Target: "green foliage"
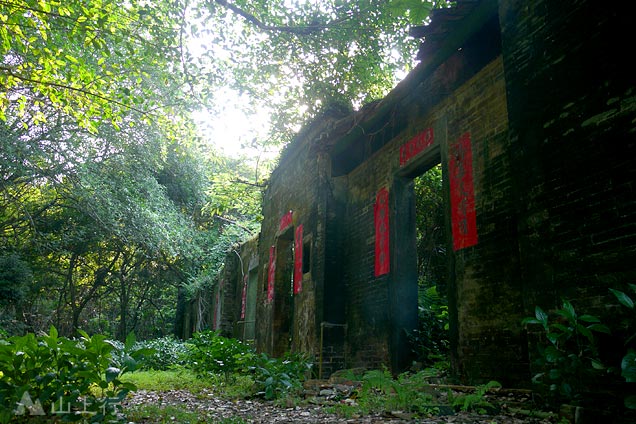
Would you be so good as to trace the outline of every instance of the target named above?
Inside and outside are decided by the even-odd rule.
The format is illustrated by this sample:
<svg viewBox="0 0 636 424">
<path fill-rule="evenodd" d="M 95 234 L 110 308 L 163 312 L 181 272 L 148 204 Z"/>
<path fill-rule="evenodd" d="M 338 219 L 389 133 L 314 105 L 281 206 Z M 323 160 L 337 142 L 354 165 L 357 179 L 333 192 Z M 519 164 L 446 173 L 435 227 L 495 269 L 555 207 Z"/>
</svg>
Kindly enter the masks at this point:
<svg viewBox="0 0 636 424">
<path fill-rule="evenodd" d="M 621 361 L 620 372 L 625 381 L 629 383 L 636 383 L 636 351 L 633 345 L 636 336 L 636 332 L 626 338 L 625 343 L 627 350 Z M 636 307 L 633 298 L 622 290 L 611 289 L 610 290 L 621 304 L 629 310 L 630 316 L 626 324 L 631 331 L 636 327 Z M 636 409 L 636 395 L 628 395 L 624 401 L 625 406 L 630 409 Z M 628 286 L 633 295 L 636 295 L 636 285 L 630 283 Z"/>
<path fill-rule="evenodd" d="M 481 414 L 492 413 L 496 411 L 497 407 L 486 399 L 485 396 L 488 392 L 502 387 L 500 383 L 493 380 L 484 385 L 480 385 L 475 388 L 475 392 L 471 393 L 465 393 L 450 397 L 449 399 L 453 407 L 462 411 L 477 412 Z"/>
<path fill-rule="evenodd" d="M 211 373 L 221 373 L 225 375 L 227 381 L 229 381 L 232 373 L 237 373 L 246 372 L 249 364 L 254 359 L 254 353 L 252 348 L 248 345 L 236 339 L 224 337 L 213 331 L 209 330 L 195 333 L 188 344 L 189 350 L 187 358 L 187 363 L 195 372 L 201 376 L 205 376 Z"/>
<path fill-rule="evenodd" d="M 33 278 L 32 272 L 28 264 L 16 254 L 0 255 L 0 304 L 4 307 L 17 304 L 23 301 L 25 293 Z"/>
<path fill-rule="evenodd" d="M 433 286 L 438 287 L 438 292 L 444 299 L 446 291 L 447 267 L 446 242 L 445 233 L 443 188 L 442 181 L 442 170 L 441 165 L 437 165 L 414 180 L 414 191 L 416 202 L 416 244 L 418 260 L 418 282 L 421 288 L 426 289 Z"/>
<path fill-rule="evenodd" d="M 435 285 L 425 290 L 420 290 L 419 303 L 419 315 L 418 328 L 409 334 L 410 343 L 418 361 L 422 363 L 425 367 L 432 366 L 441 361 L 443 362 L 448 355 L 450 347 L 449 334 L 449 322 L 448 307 L 446 303 L 438 293 Z"/>
<path fill-rule="evenodd" d="M 185 364 L 188 349 L 184 342 L 177 339 L 173 336 L 166 336 L 164 337 L 145 341 L 137 342 L 136 347 L 150 349 L 154 352 L 146 355 L 142 364 L 141 369 L 150 370 L 167 370 L 176 366 L 181 366 Z"/>
<path fill-rule="evenodd" d="M 254 358 L 256 363 L 249 368 L 254 374 L 256 394 L 264 396 L 268 400 L 282 397 L 293 391 L 301 388 L 301 383 L 305 378 L 312 365 L 304 355 L 287 353 L 283 358 L 272 358 L 263 353 Z"/>
<path fill-rule="evenodd" d="M 435 392 L 430 386 L 428 380 L 429 376 L 427 372 L 409 373 L 400 374 L 397 379 L 393 378 L 387 368 L 380 370 L 369 370 L 359 377 L 362 383 L 355 396 L 355 401 L 347 404 L 340 403 L 328 409 L 346 417 L 358 416 L 373 413 L 381 413 L 387 411 L 401 411 L 405 413 L 413 414 L 417 417 L 424 417 L 438 414 L 444 406 L 436 399 Z"/>
<path fill-rule="evenodd" d="M 28 406 L 41 406 L 43 412 L 57 410 L 63 419 L 76 420 L 83 417 L 77 411 L 87 412 L 86 419 L 90 422 L 99 422 L 117 419 L 116 407 L 130 391 L 135 389 L 134 384 L 121 382 L 121 375 L 129 369 L 113 367 L 111 354 L 113 347 L 103 335 L 90 336 L 82 331 L 80 340 L 73 340 L 58 336 L 57 330 L 53 326 L 47 335 L 37 337 L 31 333 L 24 336 L 15 336 L 0 342 L 0 398 L 2 405 L 0 412 L 0 422 L 7 422 L 14 418 L 14 410 L 29 417 Z"/>
<path fill-rule="evenodd" d="M 610 330 L 605 325 L 601 324 L 599 318 L 591 315 L 578 315 L 570 302 L 566 300 L 562 304 L 562 308 L 556 310 L 552 318 L 538 306 L 535 309 L 535 316 L 523 319 L 522 324 L 526 326 L 531 325 L 538 325 L 542 327 L 545 339 L 537 344 L 538 356 L 536 363 L 540 371 L 533 377 L 533 381 L 546 393 L 554 404 L 562 399 L 571 400 L 576 399 L 594 376 L 598 376 L 604 368 L 599 358 L 594 333 L 600 332 L 609 334 Z"/>
<path fill-rule="evenodd" d="M 0 70 L 0 84 L 4 88 L 0 97 L 0 118 L 4 119 L 9 103 L 19 105 L 18 116 L 33 113 L 37 118 L 36 123 L 47 121 L 41 105 L 49 104 L 74 118 L 80 126 L 97 133 L 99 120 L 120 123 L 122 115 L 131 111 L 148 112 L 160 102 L 161 82 L 170 88 L 175 88 L 184 76 L 177 77 L 186 66 L 186 60 L 181 61 L 181 52 L 179 48 L 180 18 L 184 8 L 172 3 L 155 3 L 151 6 L 135 0 L 126 2 L 115 0 L 88 3 L 80 0 L 42 1 L 18 0 L 4 3 L 0 17 L 0 56 L 4 59 Z M 183 62 L 183 67 L 171 66 Z M 171 95 L 179 94 L 177 89 Z M 168 79 L 170 73 L 174 79 Z"/>
</svg>

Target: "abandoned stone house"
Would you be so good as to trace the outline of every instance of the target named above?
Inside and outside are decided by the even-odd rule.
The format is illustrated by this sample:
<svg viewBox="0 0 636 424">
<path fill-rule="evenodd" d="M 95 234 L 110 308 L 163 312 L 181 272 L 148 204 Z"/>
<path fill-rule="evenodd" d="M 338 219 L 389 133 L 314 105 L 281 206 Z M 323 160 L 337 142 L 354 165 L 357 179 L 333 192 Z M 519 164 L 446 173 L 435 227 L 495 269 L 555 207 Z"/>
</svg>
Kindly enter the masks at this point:
<svg viewBox="0 0 636 424">
<path fill-rule="evenodd" d="M 412 29 L 412 35 L 422 39 L 418 66 L 383 99 L 352 113 L 326 112 L 305 127 L 283 154 L 265 193 L 261 233 L 229 256 L 213 298 L 214 327 L 231 336 L 253 341 L 257 349 L 278 356 L 289 350 L 313 354 L 323 377 L 340 367 L 387 365 L 396 372 L 409 367 L 411 359 L 406 333 L 418 326 L 413 179 L 434 166 L 442 165 L 448 253 L 447 280 L 450 318 L 452 370 L 460 381 L 475 383 L 495 379 L 510 387 L 529 384 L 532 347 L 520 322 L 540 304 L 545 310 L 557 308 L 563 298 L 571 299 L 577 309 L 599 315 L 610 322 L 620 307 L 607 289 L 636 281 L 636 74 L 625 42 L 629 15 L 595 0 L 458 0 L 453 8 L 434 11 L 430 24 Z"/>
</svg>

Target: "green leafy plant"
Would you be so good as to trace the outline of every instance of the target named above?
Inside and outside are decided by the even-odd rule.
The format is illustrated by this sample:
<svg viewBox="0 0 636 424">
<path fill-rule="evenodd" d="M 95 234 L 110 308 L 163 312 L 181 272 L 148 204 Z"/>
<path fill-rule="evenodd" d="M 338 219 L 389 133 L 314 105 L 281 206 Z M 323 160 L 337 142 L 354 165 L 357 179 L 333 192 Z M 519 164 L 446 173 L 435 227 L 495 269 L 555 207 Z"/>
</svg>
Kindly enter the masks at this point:
<svg viewBox="0 0 636 424">
<path fill-rule="evenodd" d="M 167 336 L 160 338 L 138 342 L 134 345 L 136 349 L 152 349 L 153 353 L 146 355 L 140 369 L 151 370 L 166 370 L 176 366 L 185 365 L 188 349 L 184 343 L 173 336 Z"/>
<path fill-rule="evenodd" d="M 241 372 L 246 372 L 250 363 L 252 362 L 255 356 L 253 349 L 248 345 L 238 340 L 224 337 L 210 330 L 206 331 L 195 333 L 189 343 L 188 364 L 197 374 L 204 376 L 210 373 L 224 373 L 227 382 L 231 380 L 232 373 Z"/>
<path fill-rule="evenodd" d="M 307 372 L 311 369 L 312 365 L 304 355 L 300 354 L 287 354 L 282 358 L 272 358 L 263 353 L 257 356 L 255 363 L 250 369 L 254 374 L 255 385 L 257 395 L 262 395 L 268 400 L 282 397 L 297 389 L 300 389 L 302 381 L 306 378 Z"/>
<path fill-rule="evenodd" d="M 632 347 L 630 347 L 636 338 L 636 332 L 626 339 L 624 343 L 627 350 L 621 361 L 621 375 L 627 383 L 632 383 L 636 382 L 636 350 Z M 620 303 L 631 311 L 631 322 L 627 323 L 633 327 L 634 323 L 636 320 L 636 309 L 634 301 L 628 294 L 622 291 L 614 289 L 610 289 L 610 292 L 614 294 L 617 299 Z M 629 395 L 625 397 L 624 402 L 625 406 L 630 409 L 636 409 L 636 395 Z M 632 284 L 628 284 L 629 288 L 636 295 L 636 285 Z"/>
<path fill-rule="evenodd" d="M 364 373 L 361 378 L 362 384 L 356 397 L 356 406 L 345 405 L 339 409 L 347 416 L 352 412 L 345 409 L 354 409 L 358 415 L 362 415 L 373 412 L 398 411 L 419 416 L 425 416 L 437 414 L 441 406 L 434 399 L 424 372 L 414 373 L 404 373 L 394 378 L 387 368 L 375 370 L 370 370 Z"/>
<path fill-rule="evenodd" d="M 448 306 L 438 292 L 436 287 L 432 286 L 420 293 L 419 300 L 419 327 L 409 334 L 409 340 L 411 344 L 411 348 L 415 354 L 418 361 L 425 366 L 433 366 L 438 362 L 444 362 L 448 356 L 450 348 L 449 333 L 449 321 Z"/>
<path fill-rule="evenodd" d="M 112 366 L 111 354 L 113 347 L 103 335 L 90 336 L 84 332 L 80 332 L 81 338 L 77 340 L 59 337 L 56 329 L 52 326 L 48 334 L 37 337 L 31 333 L 21 336 L 14 336 L 0 342 L 0 398 L 2 405 L 0 412 L 0 424 L 21 418 L 28 418 L 33 414 L 45 415 L 49 411 L 64 420 L 77 420 L 83 418 L 90 422 L 100 422 L 117 419 L 116 407 L 130 391 L 135 389 L 133 384 L 120 381 L 120 376 L 128 370 Z"/>
<path fill-rule="evenodd" d="M 496 411 L 497 407 L 486 399 L 485 396 L 488 392 L 502 387 L 499 382 L 492 380 L 486 384 L 477 386 L 473 393 L 465 393 L 458 395 L 449 397 L 452 406 L 463 411 L 472 411 L 477 412 L 480 414 L 484 414 Z"/>
<path fill-rule="evenodd" d="M 591 315 L 578 315 L 570 301 L 564 300 L 561 308 L 555 311 L 552 317 L 537 305 L 535 309 L 535 316 L 525 318 L 522 322 L 523 326 L 534 325 L 541 326 L 545 336 L 537 345 L 539 355 L 536 361 L 539 371 L 533 378 L 533 382 L 537 384 L 548 396 L 550 401 L 557 402 L 563 399 L 568 400 L 573 400 L 577 398 L 591 379 L 605 369 L 599 358 L 594 334 L 599 332 L 609 334 L 610 330 L 605 325 L 601 324 L 599 318 Z"/>
</svg>

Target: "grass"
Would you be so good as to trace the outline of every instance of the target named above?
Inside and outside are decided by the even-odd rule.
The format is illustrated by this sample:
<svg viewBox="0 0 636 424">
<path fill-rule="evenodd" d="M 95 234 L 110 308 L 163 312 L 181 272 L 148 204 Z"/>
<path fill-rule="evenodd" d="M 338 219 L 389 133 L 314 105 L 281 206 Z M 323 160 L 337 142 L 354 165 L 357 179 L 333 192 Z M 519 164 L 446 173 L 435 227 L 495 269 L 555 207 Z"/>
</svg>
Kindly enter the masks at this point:
<svg viewBox="0 0 636 424">
<path fill-rule="evenodd" d="M 121 379 L 125 382 L 130 382 L 136 385 L 138 390 L 157 391 L 159 392 L 173 390 L 187 390 L 195 394 L 200 392 L 204 389 L 214 389 L 214 381 L 205 379 L 198 378 L 193 372 L 184 368 L 164 371 L 148 370 L 150 371 L 137 371 L 132 373 L 124 374 Z"/>
<path fill-rule="evenodd" d="M 216 375 L 212 374 L 205 378 L 198 377 L 195 373 L 188 369 L 182 368 L 176 368 L 172 370 L 155 371 L 157 370 L 143 371 L 138 371 L 126 374 L 122 377 L 122 381 L 134 383 L 138 390 L 161 392 L 172 390 L 186 390 L 196 395 L 200 393 L 204 390 L 211 391 L 221 397 L 232 399 L 242 398 L 253 392 L 254 381 L 250 376 L 242 375 L 234 375 L 228 382 L 223 375 Z"/>
</svg>

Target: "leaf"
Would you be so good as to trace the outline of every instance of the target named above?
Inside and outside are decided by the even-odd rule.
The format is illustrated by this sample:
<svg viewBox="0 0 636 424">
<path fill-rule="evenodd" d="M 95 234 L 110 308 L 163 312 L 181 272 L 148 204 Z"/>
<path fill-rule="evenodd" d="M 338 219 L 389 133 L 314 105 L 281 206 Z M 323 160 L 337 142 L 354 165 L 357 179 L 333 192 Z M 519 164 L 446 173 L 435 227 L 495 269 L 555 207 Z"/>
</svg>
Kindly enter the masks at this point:
<svg viewBox="0 0 636 424">
<path fill-rule="evenodd" d="M 135 332 L 130 332 L 127 336 L 125 342 L 125 349 L 128 350 L 132 350 L 133 347 L 136 342 L 136 337 L 134 333 Z"/>
<path fill-rule="evenodd" d="M 624 400 L 624 406 L 629 409 L 636 409 L 636 395 L 628 395 Z"/>
<path fill-rule="evenodd" d="M 521 324 L 525 326 L 531 324 L 541 324 L 543 323 L 538 320 L 534 318 L 529 317 L 525 318 L 521 321 Z"/>
<path fill-rule="evenodd" d="M 114 367 L 110 367 L 105 370 L 106 381 L 109 383 L 116 379 L 122 371 L 118 368 Z"/>
<path fill-rule="evenodd" d="M 614 294 L 620 303 L 627 307 L 631 309 L 634 309 L 634 303 L 633 301 L 628 295 L 621 291 L 613 289 L 608 289 Z"/>
<path fill-rule="evenodd" d="M 621 362 L 621 376 L 624 377 L 626 382 L 636 382 L 636 353 L 634 350 L 630 350 L 623 358 Z"/>
<path fill-rule="evenodd" d="M 548 316 L 539 306 L 535 306 L 535 315 L 538 321 L 545 327 L 547 326 Z"/>
<path fill-rule="evenodd" d="M 602 324 L 592 324 L 587 327 L 589 330 L 603 333 L 607 334 L 611 334 L 611 333 L 610 329 L 606 326 Z"/>
<path fill-rule="evenodd" d="M 548 346 L 545 350 L 544 354 L 547 361 L 551 363 L 556 363 L 562 355 L 554 346 Z"/>
<path fill-rule="evenodd" d="M 588 314 L 584 314 L 579 317 L 579 320 L 582 321 L 592 323 L 599 323 L 601 322 L 599 318 Z"/>
<path fill-rule="evenodd" d="M 593 359 L 591 359 L 591 364 L 594 369 L 599 370 L 605 370 L 606 368 L 603 363 L 602 364 L 599 360 Z"/>
<path fill-rule="evenodd" d="M 588 339 L 591 342 L 589 343 L 593 342 L 593 335 L 591 331 L 588 328 L 581 324 L 577 324 L 576 327 L 578 332 Z"/>
<path fill-rule="evenodd" d="M 577 316 L 575 310 L 573 306 L 569 301 L 565 300 L 563 302 L 563 306 L 561 311 L 559 311 L 561 315 L 568 319 L 568 321 L 572 322 L 575 321 Z"/>
</svg>

